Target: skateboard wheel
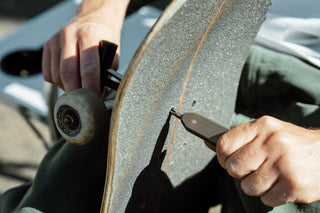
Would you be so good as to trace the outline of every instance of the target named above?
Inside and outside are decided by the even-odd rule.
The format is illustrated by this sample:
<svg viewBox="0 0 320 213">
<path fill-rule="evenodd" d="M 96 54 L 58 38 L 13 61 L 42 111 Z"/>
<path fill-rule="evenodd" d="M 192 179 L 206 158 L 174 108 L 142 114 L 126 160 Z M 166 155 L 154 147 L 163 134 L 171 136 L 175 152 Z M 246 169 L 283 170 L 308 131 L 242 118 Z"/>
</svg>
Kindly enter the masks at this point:
<svg viewBox="0 0 320 213">
<path fill-rule="evenodd" d="M 65 93 L 60 97 L 55 105 L 54 112 L 54 117 L 56 126 L 60 134 L 69 142 L 73 144 L 79 145 L 83 145 L 96 139 L 103 136 L 107 126 L 108 118 L 107 110 L 102 99 L 98 95 L 92 91 L 87 89 L 80 89 Z"/>
</svg>

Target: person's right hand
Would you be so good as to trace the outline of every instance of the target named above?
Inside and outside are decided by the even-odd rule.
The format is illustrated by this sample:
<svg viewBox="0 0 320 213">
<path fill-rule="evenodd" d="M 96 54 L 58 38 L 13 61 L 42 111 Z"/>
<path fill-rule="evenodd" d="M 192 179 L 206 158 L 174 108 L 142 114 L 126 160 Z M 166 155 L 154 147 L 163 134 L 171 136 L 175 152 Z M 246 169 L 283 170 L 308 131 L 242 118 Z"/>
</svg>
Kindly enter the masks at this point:
<svg viewBox="0 0 320 213">
<path fill-rule="evenodd" d="M 301 203 L 309 203 L 320 200 L 320 159 L 319 155 L 320 151 L 320 130 L 308 129 L 300 127 L 290 123 L 279 120 L 269 116 L 265 116 L 251 122 L 242 124 L 232 129 L 220 137 L 216 147 L 209 147 L 216 151 L 220 165 L 233 177 L 241 180 L 241 188 L 247 195 L 260 197 L 261 201 L 266 205 L 275 207 L 281 205 L 294 202 Z"/>
<path fill-rule="evenodd" d="M 69 91 L 83 87 L 90 89 L 100 95 L 100 71 L 98 46 L 100 40 L 106 40 L 119 45 L 120 41 L 120 34 L 123 20 L 119 18 L 115 20 L 114 11 L 110 8 L 102 8 L 89 13 L 80 14 L 61 30 L 50 39 L 44 46 L 42 62 L 42 67 L 44 79 L 49 82 L 55 84 L 64 90 Z M 113 62 L 112 69 L 116 70 L 118 67 L 118 63 L 119 47 L 117 53 L 117 54 Z"/>
</svg>

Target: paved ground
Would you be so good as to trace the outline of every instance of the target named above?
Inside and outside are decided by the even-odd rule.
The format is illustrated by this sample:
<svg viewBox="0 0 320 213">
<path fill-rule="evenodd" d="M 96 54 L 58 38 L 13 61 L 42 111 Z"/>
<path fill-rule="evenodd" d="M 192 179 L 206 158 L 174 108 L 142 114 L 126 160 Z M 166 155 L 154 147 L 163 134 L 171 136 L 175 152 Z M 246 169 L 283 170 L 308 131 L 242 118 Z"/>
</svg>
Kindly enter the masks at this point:
<svg viewBox="0 0 320 213">
<path fill-rule="evenodd" d="M 33 178 L 38 165 L 46 151 L 41 142 L 31 129 L 29 127 L 23 118 L 15 111 L 0 103 L 0 136 L 1 134 L 0 143 L 0 194 L 8 189 L 21 184 L 27 182 Z M 38 122 L 34 121 L 35 124 L 44 135 L 49 139 L 49 132 L 45 125 Z"/>
</svg>

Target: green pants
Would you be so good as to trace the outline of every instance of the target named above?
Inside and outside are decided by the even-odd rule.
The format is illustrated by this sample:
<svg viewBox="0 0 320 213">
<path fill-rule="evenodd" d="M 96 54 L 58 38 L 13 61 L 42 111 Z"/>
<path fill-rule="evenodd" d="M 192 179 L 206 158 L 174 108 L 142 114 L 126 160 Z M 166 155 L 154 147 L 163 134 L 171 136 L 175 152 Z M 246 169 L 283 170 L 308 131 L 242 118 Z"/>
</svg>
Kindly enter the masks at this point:
<svg viewBox="0 0 320 213">
<path fill-rule="evenodd" d="M 61 140 L 54 145 L 43 159 L 33 182 L 7 191 L 0 199 L 0 213 L 15 212 L 89 212 L 99 212 L 102 196 L 105 176 L 107 149 L 107 136 L 99 141 L 80 147 L 73 145 Z M 264 115 L 269 115 L 306 127 L 320 128 L 320 70 L 294 57 L 274 52 L 257 46 L 253 46 L 245 64 L 240 83 L 233 123 L 235 125 L 246 122 Z M 320 203 L 316 202 L 308 205 L 302 204 L 289 204 L 274 208 L 264 206 L 258 198 L 246 196 L 241 190 L 238 181 L 231 178 L 218 164 L 215 157 L 199 176 L 186 181 L 183 186 L 196 185 L 188 191 L 188 187 L 184 187 L 180 196 L 186 196 L 186 200 L 192 194 L 203 195 L 199 199 L 193 198 L 194 203 L 181 199 L 185 208 L 182 212 L 205 212 L 210 206 L 223 203 L 223 212 L 250 212 L 254 213 L 261 212 L 320 212 Z"/>
<path fill-rule="evenodd" d="M 99 212 L 105 177 L 106 168 L 107 146 L 107 139 L 104 138 L 100 140 L 83 146 L 76 146 L 62 140 L 58 141 L 48 152 L 42 161 L 39 167 L 33 183 L 27 184 L 20 187 L 14 188 L 4 193 L 1 198 L 0 203 L 0 213 L 13 212 L 43 212 L 48 213 L 52 212 L 57 213 L 70 212 L 68 213 L 79 212 Z"/>
<path fill-rule="evenodd" d="M 320 69 L 314 67 L 294 57 L 278 53 L 259 47 L 253 46 L 251 50 L 244 67 L 238 91 L 236 111 L 233 121 L 234 126 L 239 124 L 259 117 L 263 115 L 269 115 L 297 125 L 309 128 L 320 128 Z M 243 206 L 245 212 L 289 212 L 320 212 L 320 202 L 315 202 L 309 205 L 301 204 L 289 204 L 272 209 L 265 206 L 260 202 L 259 198 L 253 198 L 245 195 L 240 188 L 240 182 L 235 180 L 235 186 L 241 199 Z M 238 211 L 229 211 L 232 212 L 240 212 Z"/>
</svg>

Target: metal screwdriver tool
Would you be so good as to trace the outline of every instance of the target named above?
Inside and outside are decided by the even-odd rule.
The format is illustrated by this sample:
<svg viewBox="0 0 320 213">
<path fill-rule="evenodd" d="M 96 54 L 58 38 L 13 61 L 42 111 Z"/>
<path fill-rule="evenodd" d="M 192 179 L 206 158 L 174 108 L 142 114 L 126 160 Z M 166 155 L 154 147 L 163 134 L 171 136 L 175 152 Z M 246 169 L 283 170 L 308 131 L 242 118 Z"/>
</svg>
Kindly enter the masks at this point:
<svg viewBox="0 0 320 213">
<path fill-rule="evenodd" d="M 195 113 L 184 113 L 184 114 L 177 112 L 176 112 L 173 107 L 170 111 L 170 114 L 174 115 L 176 117 L 181 120 L 182 123 L 186 130 L 195 135 L 199 137 L 213 145 L 216 146 L 217 142 L 221 135 L 223 135 L 228 129 L 213 121 L 199 114 Z"/>
</svg>

